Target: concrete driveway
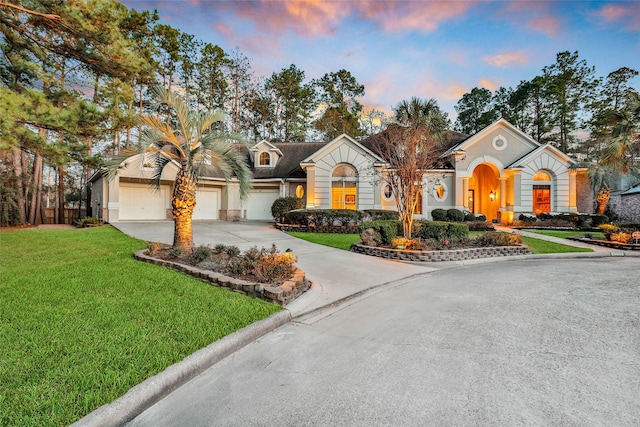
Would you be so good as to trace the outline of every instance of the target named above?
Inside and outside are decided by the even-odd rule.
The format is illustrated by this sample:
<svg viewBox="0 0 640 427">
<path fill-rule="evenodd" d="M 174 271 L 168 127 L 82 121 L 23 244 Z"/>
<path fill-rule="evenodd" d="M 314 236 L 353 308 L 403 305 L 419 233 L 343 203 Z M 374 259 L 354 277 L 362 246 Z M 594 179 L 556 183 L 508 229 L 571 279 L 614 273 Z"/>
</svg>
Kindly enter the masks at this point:
<svg viewBox="0 0 640 427">
<path fill-rule="evenodd" d="M 224 359 L 135 418 L 128 426 L 326 426 L 384 425 L 609 426 L 637 426 L 640 415 L 640 266 L 637 258 L 603 258 L 595 259 L 533 259 L 499 263 L 489 263 L 442 270 L 385 285 L 336 306 L 295 319 Z"/>
</svg>

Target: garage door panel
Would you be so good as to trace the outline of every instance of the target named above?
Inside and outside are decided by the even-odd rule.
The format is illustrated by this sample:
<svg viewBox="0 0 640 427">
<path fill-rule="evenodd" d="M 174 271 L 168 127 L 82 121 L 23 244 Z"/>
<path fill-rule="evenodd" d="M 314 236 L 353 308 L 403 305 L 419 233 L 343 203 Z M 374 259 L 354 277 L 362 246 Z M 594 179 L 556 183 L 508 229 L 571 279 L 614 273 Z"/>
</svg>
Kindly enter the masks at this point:
<svg viewBox="0 0 640 427">
<path fill-rule="evenodd" d="M 162 220 L 166 219 L 166 211 L 169 201 L 169 187 L 163 186 L 156 190 L 152 189 L 149 185 L 121 184 L 119 198 L 119 220 Z"/>
<path fill-rule="evenodd" d="M 198 188 L 196 194 L 196 206 L 193 215 L 193 220 L 215 220 L 219 218 L 219 211 L 221 195 L 221 190 L 216 188 Z"/>
<path fill-rule="evenodd" d="M 271 213 L 271 207 L 273 203 L 279 196 L 279 188 L 273 189 L 254 189 L 250 191 L 247 201 L 245 202 L 246 210 L 246 218 L 256 220 L 273 220 Z"/>
</svg>

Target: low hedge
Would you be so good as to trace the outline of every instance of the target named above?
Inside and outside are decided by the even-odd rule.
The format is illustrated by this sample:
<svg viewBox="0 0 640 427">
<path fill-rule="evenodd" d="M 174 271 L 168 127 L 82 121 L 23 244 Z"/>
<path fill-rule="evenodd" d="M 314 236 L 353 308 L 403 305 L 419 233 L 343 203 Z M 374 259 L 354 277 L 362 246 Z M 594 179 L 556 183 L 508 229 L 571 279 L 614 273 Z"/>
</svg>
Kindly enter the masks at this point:
<svg viewBox="0 0 640 427">
<path fill-rule="evenodd" d="M 288 212 L 294 210 L 300 209 L 304 206 L 303 202 L 300 198 L 294 197 L 280 197 L 274 201 L 271 207 L 271 213 L 273 218 L 278 221 Z"/>
<path fill-rule="evenodd" d="M 429 239 L 440 240 L 445 240 L 467 238 L 469 234 L 469 226 L 463 223 L 456 223 L 437 221 L 417 221 L 414 225 L 413 237 L 419 238 L 425 240 Z"/>
<path fill-rule="evenodd" d="M 373 229 L 380 238 L 380 243 L 387 245 L 391 243 L 395 237 L 402 235 L 402 224 L 400 220 L 381 220 L 379 221 L 370 221 L 362 223 L 359 227 L 361 233 L 369 228 Z"/>
<path fill-rule="evenodd" d="M 398 213 L 395 211 L 370 209 L 370 210 L 357 211 L 344 209 L 316 209 L 314 210 L 300 209 L 288 211 L 282 215 L 282 223 L 287 224 L 310 226 L 329 226 L 338 223 L 341 225 L 358 225 L 365 221 L 390 220 L 398 220 Z"/>
<path fill-rule="evenodd" d="M 455 222 L 461 222 L 465 220 L 465 214 L 461 211 L 457 209 L 453 208 L 446 210 L 446 218 L 448 221 Z"/>
</svg>

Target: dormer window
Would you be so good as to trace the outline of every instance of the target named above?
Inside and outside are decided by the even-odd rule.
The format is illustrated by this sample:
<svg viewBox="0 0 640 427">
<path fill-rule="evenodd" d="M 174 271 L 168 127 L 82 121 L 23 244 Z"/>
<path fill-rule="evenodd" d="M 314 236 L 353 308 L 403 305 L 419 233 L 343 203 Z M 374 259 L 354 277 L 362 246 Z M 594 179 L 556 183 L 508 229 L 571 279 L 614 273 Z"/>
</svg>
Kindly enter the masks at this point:
<svg viewBox="0 0 640 427">
<path fill-rule="evenodd" d="M 266 152 L 262 152 L 259 156 L 259 165 L 262 166 L 270 166 L 271 162 L 271 157 L 270 153 Z"/>
</svg>

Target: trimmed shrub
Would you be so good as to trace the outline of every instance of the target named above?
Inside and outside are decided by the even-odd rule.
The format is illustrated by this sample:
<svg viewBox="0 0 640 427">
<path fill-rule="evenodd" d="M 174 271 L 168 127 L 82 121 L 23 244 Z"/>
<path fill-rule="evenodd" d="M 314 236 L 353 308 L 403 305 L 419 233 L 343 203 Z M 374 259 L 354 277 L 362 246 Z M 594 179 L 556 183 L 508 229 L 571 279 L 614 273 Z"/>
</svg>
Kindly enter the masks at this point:
<svg viewBox="0 0 640 427">
<path fill-rule="evenodd" d="M 535 223 L 537 220 L 538 218 L 533 214 L 523 213 L 519 215 L 518 220 L 524 223 L 529 224 Z"/>
<path fill-rule="evenodd" d="M 475 239 L 476 245 L 486 247 L 499 246 L 515 246 L 523 244 L 520 235 L 514 233 L 494 232 L 488 232 L 482 234 Z"/>
<path fill-rule="evenodd" d="M 303 201 L 296 197 L 281 197 L 274 201 L 271 207 L 271 213 L 273 218 L 277 221 L 281 220 L 284 214 L 290 211 L 303 208 Z"/>
<path fill-rule="evenodd" d="M 380 242 L 385 245 L 390 244 L 396 236 L 402 235 L 402 225 L 401 221 L 397 220 L 387 220 L 385 221 L 372 221 L 363 223 L 359 227 L 361 233 L 367 229 L 371 228 L 378 234 L 380 235 Z"/>
<path fill-rule="evenodd" d="M 389 220 L 399 220 L 399 215 L 397 211 L 389 210 L 369 209 L 363 211 L 364 216 L 368 216 L 368 221 Z"/>
<path fill-rule="evenodd" d="M 419 221 L 414 228 L 414 237 L 415 237 L 425 240 L 431 239 L 440 241 L 445 240 L 459 239 L 468 237 L 469 227 L 463 223 L 453 223 L 437 221 Z"/>
<path fill-rule="evenodd" d="M 438 208 L 431 211 L 431 215 L 433 219 L 433 221 L 446 221 L 447 217 L 447 213 L 448 212 L 443 209 Z"/>
<path fill-rule="evenodd" d="M 471 222 L 476 221 L 476 217 L 475 214 L 468 212 L 467 211 L 464 215 L 464 221 L 469 222 Z"/>
<path fill-rule="evenodd" d="M 593 214 L 592 216 L 591 214 L 592 225 L 593 227 L 597 227 L 602 224 L 609 222 L 609 218 L 605 215 L 601 215 Z"/>
<path fill-rule="evenodd" d="M 496 229 L 495 228 L 492 223 L 485 221 L 472 221 L 470 222 L 465 222 L 469 229 L 469 231 L 493 231 Z"/>
<path fill-rule="evenodd" d="M 452 222 L 460 222 L 464 221 L 465 217 L 464 213 L 461 211 L 457 209 L 453 208 L 446 210 L 446 219 Z"/>
<path fill-rule="evenodd" d="M 308 226 L 329 226 L 339 222 L 340 225 L 357 224 L 361 221 L 364 214 L 362 211 L 358 211 L 343 209 L 323 209 L 313 210 L 299 209 L 287 212 L 283 214 L 283 222 L 289 224 L 298 224 Z"/>
</svg>

